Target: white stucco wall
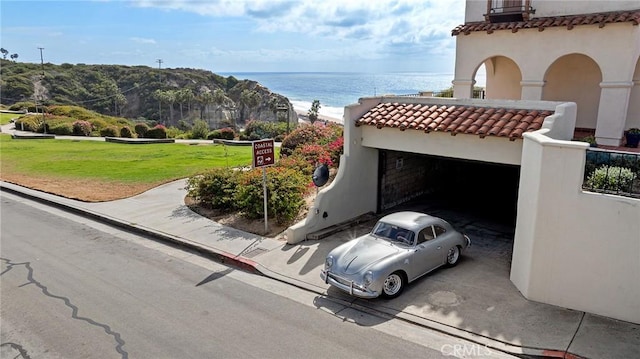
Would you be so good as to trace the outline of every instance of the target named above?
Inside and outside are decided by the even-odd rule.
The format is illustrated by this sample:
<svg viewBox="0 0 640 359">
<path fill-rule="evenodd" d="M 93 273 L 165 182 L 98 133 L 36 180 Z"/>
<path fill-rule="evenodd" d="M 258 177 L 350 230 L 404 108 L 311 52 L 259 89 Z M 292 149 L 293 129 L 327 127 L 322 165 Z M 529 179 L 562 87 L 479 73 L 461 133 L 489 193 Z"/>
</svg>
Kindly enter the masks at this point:
<svg viewBox="0 0 640 359">
<path fill-rule="evenodd" d="M 341 158 L 338 173 L 332 183 L 319 192 L 306 218 L 302 221 L 288 228 L 285 234 L 288 244 L 298 243 L 306 239 L 307 234 L 317 231 L 348 220 L 369 212 L 375 212 L 377 203 L 376 195 L 377 191 L 378 161 L 378 150 L 362 146 L 362 127 L 355 127 L 355 120 L 379 103 L 380 98 L 361 99 L 360 103 L 345 107 L 344 114 L 344 153 Z"/>
<path fill-rule="evenodd" d="M 640 8 L 636 0 L 628 1 L 619 0 L 613 1 L 574 0 L 535 0 L 530 3 L 535 10 L 535 14 L 531 14 L 532 18 L 537 17 L 558 16 L 574 14 L 581 14 L 595 12 L 603 12 L 623 10 L 631 10 Z M 487 1 L 479 0 L 466 0 L 465 22 L 484 21 L 484 15 L 487 11 Z"/>
<path fill-rule="evenodd" d="M 581 189 L 587 145 L 579 142 L 557 141 L 545 136 L 545 129 L 532 134 L 525 134 L 522 158 L 517 220 L 511 271 L 511 280 L 526 298 L 537 301 L 633 322 L 640 323 L 640 235 L 640 200 L 624 197 L 586 192 Z"/>
<path fill-rule="evenodd" d="M 634 119 L 629 117 L 627 109 L 635 97 L 631 97 L 634 75 L 640 54 L 640 27 L 627 22 L 606 24 L 603 28 L 593 25 L 578 26 L 568 31 L 566 27 L 550 27 L 541 32 L 536 29 L 521 29 L 514 33 L 510 31 L 496 31 L 490 34 L 483 32 L 473 32 L 468 35 L 458 34 L 456 41 L 456 70 L 454 82 L 454 97 L 469 97 L 469 87 L 473 82 L 473 76 L 480 65 L 495 58 L 499 59 L 503 56 L 514 61 L 521 73 L 522 99 L 541 99 L 547 82 L 550 82 L 550 87 L 543 99 L 558 101 L 570 100 L 582 103 L 579 110 L 584 113 L 579 122 L 586 127 L 595 125 L 598 143 L 605 145 L 620 145 L 623 136 L 623 132 Z M 573 98 L 571 93 L 564 95 L 556 93 L 563 87 L 553 86 L 552 81 L 562 81 L 556 77 L 550 79 L 554 74 L 554 63 L 565 56 L 579 54 L 593 62 L 601 74 L 601 81 L 590 80 L 593 90 L 581 97 Z M 490 88 L 498 79 L 491 79 L 491 66 L 487 66 L 487 93 L 493 98 L 499 94 L 493 94 Z M 575 87 L 569 87 L 566 91 L 575 92 Z M 562 67 L 577 65 L 572 63 Z M 503 97 L 511 96 L 511 91 Z M 508 87 L 512 82 L 506 82 Z"/>
</svg>

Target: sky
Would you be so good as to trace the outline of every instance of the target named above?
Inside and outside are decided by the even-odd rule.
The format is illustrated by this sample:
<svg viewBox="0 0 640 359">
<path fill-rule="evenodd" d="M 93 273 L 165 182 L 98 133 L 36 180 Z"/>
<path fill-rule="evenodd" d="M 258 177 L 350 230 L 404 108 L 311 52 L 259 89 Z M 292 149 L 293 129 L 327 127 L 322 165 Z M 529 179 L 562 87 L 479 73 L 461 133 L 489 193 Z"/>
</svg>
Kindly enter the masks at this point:
<svg viewBox="0 0 640 359">
<path fill-rule="evenodd" d="M 139 65 L 166 68 L 192 68 L 209 70 L 218 73 L 261 72 L 412 72 L 453 73 L 455 57 L 455 39 L 450 31 L 464 22 L 464 0 L 156 0 L 86 0 L 64 1 L 1 0 L 0 5 L 0 46 L 18 57 L 19 62 L 40 63 L 41 59 L 46 63 Z"/>
</svg>

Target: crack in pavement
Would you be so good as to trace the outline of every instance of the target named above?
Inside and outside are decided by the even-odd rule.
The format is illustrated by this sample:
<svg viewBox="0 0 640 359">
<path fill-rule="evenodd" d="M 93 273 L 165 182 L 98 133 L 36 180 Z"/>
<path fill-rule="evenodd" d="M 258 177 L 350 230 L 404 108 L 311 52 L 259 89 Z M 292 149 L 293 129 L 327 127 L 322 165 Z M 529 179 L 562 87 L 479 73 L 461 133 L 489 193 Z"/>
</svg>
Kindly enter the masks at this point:
<svg viewBox="0 0 640 359">
<path fill-rule="evenodd" d="M 28 272 L 27 278 L 28 282 L 27 284 L 34 284 L 47 296 L 56 299 L 62 300 L 66 306 L 72 309 L 72 318 L 89 323 L 90 325 L 97 326 L 103 329 L 106 333 L 114 338 L 117 344 L 115 348 L 123 359 L 128 359 L 128 353 L 122 348 L 125 344 L 125 342 L 121 337 L 120 333 L 113 331 L 108 325 L 97 322 L 89 318 L 81 317 L 78 316 L 78 307 L 72 304 L 68 298 L 61 296 L 55 295 L 49 292 L 46 286 L 45 286 L 38 281 L 34 279 L 33 275 L 34 269 L 30 266 L 30 262 L 14 263 L 11 260 L 0 257 L 0 259 L 6 263 L 7 269 L 1 272 L 0 275 L 1 276 L 8 272 L 16 266 L 24 266 Z"/>
<path fill-rule="evenodd" d="M 26 349 L 24 349 L 21 345 L 14 343 L 10 342 L 7 342 L 0 344 L 0 348 L 5 346 L 9 346 L 12 349 L 16 350 L 19 354 L 14 357 L 14 359 L 20 357 L 27 359 L 31 359 L 31 358 L 28 354 Z"/>
</svg>

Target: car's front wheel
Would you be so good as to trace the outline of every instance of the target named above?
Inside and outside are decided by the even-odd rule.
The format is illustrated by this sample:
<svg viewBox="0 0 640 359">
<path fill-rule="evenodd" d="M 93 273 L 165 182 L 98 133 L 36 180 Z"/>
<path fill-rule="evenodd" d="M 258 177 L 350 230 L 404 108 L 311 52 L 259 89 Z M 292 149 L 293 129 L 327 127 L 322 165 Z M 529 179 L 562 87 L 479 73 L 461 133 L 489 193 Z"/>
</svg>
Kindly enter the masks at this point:
<svg viewBox="0 0 640 359">
<path fill-rule="evenodd" d="M 455 266 L 459 261 L 460 257 L 460 249 L 458 246 L 454 246 L 449 249 L 447 256 L 447 264 L 450 268 L 451 267 Z"/>
<path fill-rule="evenodd" d="M 399 272 L 394 272 L 387 277 L 384 282 L 383 287 L 383 296 L 390 299 L 394 298 L 400 295 L 404 288 L 405 284 L 405 280 L 403 275 Z"/>
</svg>

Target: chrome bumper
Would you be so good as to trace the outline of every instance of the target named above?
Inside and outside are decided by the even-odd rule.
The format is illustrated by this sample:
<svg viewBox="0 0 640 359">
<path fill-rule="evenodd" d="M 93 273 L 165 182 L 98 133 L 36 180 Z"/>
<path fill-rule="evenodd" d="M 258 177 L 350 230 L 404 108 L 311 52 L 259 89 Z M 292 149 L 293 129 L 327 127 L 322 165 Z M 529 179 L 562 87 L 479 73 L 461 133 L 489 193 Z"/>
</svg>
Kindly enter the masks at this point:
<svg viewBox="0 0 640 359">
<path fill-rule="evenodd" d="M 351 280 L 338 276 L 335 274 L 325 270 L 321 270 L 320 278 L 327 284 L 329 284 L 350 294 L 350 295 L 362 298 L 375 298 L 379 296 L 379 292 L 368 290 L 370 289 L 365 288 Z"/>
</svg>

